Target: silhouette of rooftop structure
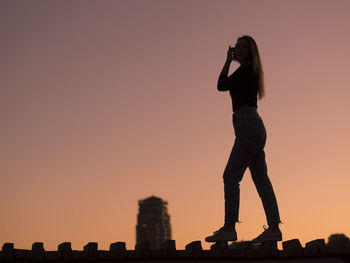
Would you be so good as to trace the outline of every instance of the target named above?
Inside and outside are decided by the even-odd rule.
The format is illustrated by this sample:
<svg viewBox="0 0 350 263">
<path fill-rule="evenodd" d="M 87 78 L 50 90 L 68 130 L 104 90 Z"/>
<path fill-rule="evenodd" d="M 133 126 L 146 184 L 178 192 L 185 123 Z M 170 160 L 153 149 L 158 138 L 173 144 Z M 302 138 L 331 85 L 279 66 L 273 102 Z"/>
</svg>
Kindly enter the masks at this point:
<svg viewBox="0 0 350 263">
<path fill-rule="evenodd" d="M 225 263 L 229 262 L 244 263 L 250 262 L 255 263 L 276 263 L 280 262 L 287 263 L 315 263 L 350 263 L 350 240 L 345 234 L 334 234 L 329 237 L 327 244 L 324 239 L 317 239 L 306 243 L 303 248 L 298 238 L 287 240 L 282 242 L 282 249 L 278 249 L 276 242 L 267 242 L 263 244 L 254 244 L 250 241 L 233 242 L 229 245 L 227 244 L 213 243 L 209 250 L 202 249 L 202 244 L 199 240 L 188 243 L 183 250 L 176 249 L 176 241 L 171 239 L 166 239 L 162 241 L 158 238 L 159 248 L 155 248 L 151 242 L 155 240 L 147 241 L 140 239 L 136 244 L 134 250 L 126 250 L 126 242 L 116 242 L 110 244 L 109 250 L 98 250 L 98 242 L 90 242 L 85 245 L 82 250 L 72 250 L 70 242 L 64 242 L 58 245 L 57 251 L 45 251 L 43 242 L 36 242 L 32 244 L 32 250 L 15 248 L 14 243 L 4 243 L 0 252 L 0 261 L 20 263 L 27 262 L 86 262 L 92 263 L 109 262 L 122 262 L 131 261 L 135 263 L 140 262 L 146 262 L 150 263 L 157 262 L 170 262 L 178 261 L 191 263 L 195 262 L 200 263 L 208 262 L 213 263 Z M 169 229 L 168 234 L 171 234 L 169 216 L 167 212 L 167 202 L 155 196 L 150 197 L 139 201 L 139 213 L 140 219 L 139 223 L 148 222 L 164 222 Z M 146 221 L 142 221 L 147 214 L 149 217 Z"/>
<path fill-rule="evenodd" d="M 151 244 L 149 241 L 136 244 L 135 250 L 126 250 L 126 246 L 125 242 L 118 242 L 110 244 L 110 250 L 98 250 L 98 244 L 94 242 L 90 242 L 84 246 L 82 251 L 72 250 L 70 242 L 65 242 L 58 245 L 57 251 L 46 251 L 42 242 L 33 243 L 31 250 L 27 250 L 14 248 L 14 243 L 4 243 L 0 252 L 0 261 L 13 262 L 59 262 L 63 261 L 68 262 L 116 262 L 120 261 L 145 262 L 174 262 L 174 260 L 185 262 L 209 262 L 213 263 L 218 262 L 260 262 L 264 263 L 291 262 L 295 263 L 312 262 L 328 263 L 329 262 L 343 263 L 350 262 L 350 244 L 349 240 L 343 239 L 338 239 L 333 242 L 329 242 L 326 244 L 324 239 L 319 239 L 308 242 L 303 248 L 298 239 L 293 239 L 282 242 L 283 249 L 279 250 L 275 245 L 266 243 L 265 245 L 253 245 L 250 241 L 238 242 L 233 247 L 213 244 L 209 250 L 202 250 L 201 241 L 194 241 L 186 245 L 185 250 L 177 250 L 175 240 L 170 240 L 163 242 L 160 249 L 151 249 Z"/>
</svg>

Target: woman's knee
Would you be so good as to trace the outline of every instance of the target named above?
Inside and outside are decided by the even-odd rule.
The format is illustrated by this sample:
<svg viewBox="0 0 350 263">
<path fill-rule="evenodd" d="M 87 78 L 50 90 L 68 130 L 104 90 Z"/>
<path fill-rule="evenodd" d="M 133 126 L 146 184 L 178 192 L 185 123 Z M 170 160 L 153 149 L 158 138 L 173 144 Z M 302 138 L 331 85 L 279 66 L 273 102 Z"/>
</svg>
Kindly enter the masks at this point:
<svg viewBox="0 0 350 263">
<path fill-rule="evenodd" d="M 234 185 L 239 184 L 240 180 L 241 182 L 242 176 L 240 174 L 233 172 L 231 172 L 227 170 L 225 170 L 223 175 L 223 179 L 224 185 Z"/>
</svg>

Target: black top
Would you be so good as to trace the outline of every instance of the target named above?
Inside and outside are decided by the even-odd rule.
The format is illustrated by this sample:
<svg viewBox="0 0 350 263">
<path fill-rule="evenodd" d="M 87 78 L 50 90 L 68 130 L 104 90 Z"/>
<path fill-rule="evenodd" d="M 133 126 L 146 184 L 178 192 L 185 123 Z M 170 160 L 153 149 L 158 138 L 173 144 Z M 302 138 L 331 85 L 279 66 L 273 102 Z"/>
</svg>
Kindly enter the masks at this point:
<svg viewBox="0 0 350 263">
<path fill-rule="evenodd" d="M 234 112 L 242 106 L 245 105 L 253 106 L 257 108 L 257 96 L 259 87 L 257 75 L 253 73 L 253 64 L 247 65 L 242 65 L 238 68 L 228 77 L 220 74 L 217 87 L 218 91 L 225 91 L 229 90 L 231 96 L 232 102 L 232 108 Z"/>
</svg>

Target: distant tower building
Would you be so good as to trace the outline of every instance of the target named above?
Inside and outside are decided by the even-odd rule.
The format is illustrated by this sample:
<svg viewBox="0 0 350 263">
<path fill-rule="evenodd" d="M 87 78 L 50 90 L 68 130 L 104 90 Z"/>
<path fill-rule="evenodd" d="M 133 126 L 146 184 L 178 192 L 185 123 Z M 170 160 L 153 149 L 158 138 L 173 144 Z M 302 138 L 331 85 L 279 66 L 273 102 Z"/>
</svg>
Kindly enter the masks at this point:
<svg viewBox="0 0 350 263">
<path fill-rule="evenodd" d="M 167 240 L 171 240 L 171 232 L 170 217 L 167 211 L 167 202 L 155 196 L 152 196 L 143 200 L 139 200 L 139 212 L 137 217 L 136 236 L 136 242 L 141 243 L 144 241 L 150 241 L 152 249 L 160 249 L 163 242 Z"/>
</svg>

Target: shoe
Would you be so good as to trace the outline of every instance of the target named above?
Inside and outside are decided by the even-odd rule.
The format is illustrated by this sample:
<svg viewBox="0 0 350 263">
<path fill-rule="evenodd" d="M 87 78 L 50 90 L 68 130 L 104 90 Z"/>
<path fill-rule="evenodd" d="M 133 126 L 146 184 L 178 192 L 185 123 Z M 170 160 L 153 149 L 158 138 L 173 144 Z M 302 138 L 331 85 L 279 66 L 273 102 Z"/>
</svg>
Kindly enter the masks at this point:
<svg viewBox="0 0 350 263">
<path fill-rule="evenodd" d="M 268 228 L 264 225 L 264 232 L 257 237 L 252 240 L 252 243 L 260 243 L 268 241 L 281 241 L 282 239 L 282 234 L 280 230 L 274 231 Z"/>
<path fill-rule="evenodd" d="M 210 242 L 227 241 L 236 241 L 237 239 L 237 234 L 235 230 L 231 231 L 226 231 L 223 226 L 222 228 L 218 229 L 220 230 L 214 231 L 214 235 L 206 237 L 205 240 L 206 242 Z"/>
</svg>

